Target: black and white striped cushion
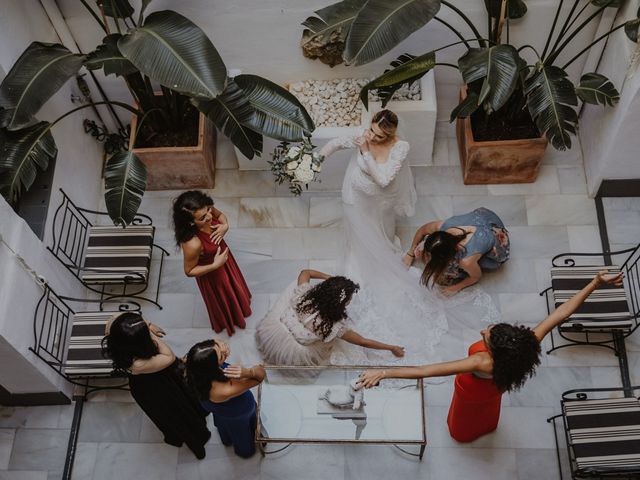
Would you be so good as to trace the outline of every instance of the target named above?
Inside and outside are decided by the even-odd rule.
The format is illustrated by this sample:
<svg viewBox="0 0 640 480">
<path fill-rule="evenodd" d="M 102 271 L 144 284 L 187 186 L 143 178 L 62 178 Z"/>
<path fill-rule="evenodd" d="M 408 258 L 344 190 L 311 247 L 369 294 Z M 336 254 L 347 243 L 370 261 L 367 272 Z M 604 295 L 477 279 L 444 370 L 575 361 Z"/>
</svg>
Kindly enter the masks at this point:
<svg viewBox="0 0 640 480">
<path fill-rule="evenodd" d="M 124 228 L 112 226 L 94 226 L 90 228 L 89 237 L 84 263 L 84 269 L 99 269 L 99 272 L 88 270 L 82 272 L 81 277 L 84 282 L 91 284 L 113 283 L 117 284 L 124 283 L 125 276 L 129 276 L 129 283 L 146 283 L 149 271 L 154 233 L 154 227 L 149 225 L 142 226 L 135 225 Z M 131 276 L 131 272 L 138 274 Z"/>
<path fill-rule="evenodd" d="M 89 377 L 110 375 L 113 370 L 111 360 L 104 358 L 102 354 L 101 343 L 105 335 L 105 327 L 110 318 L 118 312 L 83 312 L 74 315 L 72 328 L 64 371 L 69 376 Z"/>
<path fill-rule="evenodd" d="M 571 445 L 578 468 L 582 470 L 592 471 L 613 470 L 636 471 L 640 472 L 640 403 L 637 398 L 626 398 L 603 399 L 593 400 L 572 400 L 563 402 L 563 409 L 566 420 Z"/>
<path fill-rule="evenodd" d="M 623 330 L 628 331 L 632 328 L 632 321 L 625 291 L 623 286 L 619 287 L 612 285 L 603 285 L 594 291 L 570 318 L 558 328 L 568 331 L 584 330 L 597 331 Z M 620 273 L 620 268 L 616 266 L 575 266 L 573 267 L 552 267 L 551 272 L 553 295 L 556 308 L 568 300 L 591 281 L 600 270 L 607 270 L 611 273 Z"/>
</svg>

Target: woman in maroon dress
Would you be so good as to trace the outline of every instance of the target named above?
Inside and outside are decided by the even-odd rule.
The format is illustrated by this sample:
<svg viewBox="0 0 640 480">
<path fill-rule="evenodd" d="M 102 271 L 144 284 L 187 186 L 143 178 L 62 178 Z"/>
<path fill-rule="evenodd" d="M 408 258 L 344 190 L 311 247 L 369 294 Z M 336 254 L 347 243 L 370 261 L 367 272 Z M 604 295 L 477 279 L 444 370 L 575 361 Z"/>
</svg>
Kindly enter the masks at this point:
<svg viewBox="0 0 640 480">
<path fill-rule="evenodd" d="M 377 385 L 383 378 L 420 378 L 456 375 L 454 392 L 447 419 L 450 435 L 459 442 L 469 442 L 497 429 L 500 412 L 501 397 L 504 392 L 516 390 L 523 386 L 526 380 L 535 373 L 535 368 L 540 362 L 540 343 L 548 333 L 575 312 L 596 288 L 606 284 L 621 285 L 622 275 L 608 275 L 606 271 L 602 271 L 586 286 L 567 301 L 558 307 L 533 329 L 525 326 L 502 323 L 491 325 L 481 331 L 482 339 L 470 346 L 467 358 L 443 363 L 413 367 L 407 367 L 385 370 L 371 370 L 363 372 L 359 381 L 360 385 L 368 388 Z"/>
<path fill-rule="evenodd" d="M 182 193 L 173 203 L 173 218 L 176 242 L 182 247 L 184 258 L 184 271 L 187 276 L 195 277 L 207 309 L 212 327 L 217 334 L 225 328 L 230 337 L 235 331 L 235 327 L 245 328 L 245 317 L 251 315 L 251 293 L 235 260 L 223 238 L 229 228 L 226 216 L 214 206 L 213 200 L 203 192 L 194 190 Z"/>
</svg>

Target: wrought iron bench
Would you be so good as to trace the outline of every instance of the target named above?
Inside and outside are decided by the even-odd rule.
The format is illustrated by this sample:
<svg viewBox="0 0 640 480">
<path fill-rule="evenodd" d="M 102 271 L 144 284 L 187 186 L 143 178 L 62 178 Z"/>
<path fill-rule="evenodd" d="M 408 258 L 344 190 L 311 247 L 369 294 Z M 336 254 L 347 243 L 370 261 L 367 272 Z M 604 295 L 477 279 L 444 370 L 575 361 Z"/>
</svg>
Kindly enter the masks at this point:
<svg viewBox="0 0 640 480">
<path fill-rule="evenodd" d="M 88 303 L 104 301 L 79 299 L 57 295 L 46 283 L 44 291 L 36 307 L 33 326 L 35 343 L 30 350 L 71 383 L 85 388 L 87 394 L 90 386 L 92 391 L 105 388 L 122 388 L 128 384 L 100 386 L 90 385 L 91 379 L 104 379 L 122 377 L 114 372 L 111 361 L 102 355 L 101 342 L 105 335 L 106 324 L 113 315 L 123 311 L 137 311 L 141 307 L 134 302 L 118 303 L 118 309 L 107 311 L 99 310 L 95 311 L 75 310 L 68 304 L 72 302 Z"/>
<path fill-rule="evenodd" d="M 562 418 L 569 458 L 572 479 L 583 478 L 640 478 L 640 402 L 638 398 L 640 386 L 626 388 L 593 388 L 563 392 L 561 403 L 562 414 L 547 419 L 553 423 L 558 459 L 560 463 L 559 445 L 555 427 L 557 418 Z M 562 469 L 559 476 L 562 480 Z"/>
<path fill-rule="evenodd" d="M 551 272 L 551 286 L 539 294 L 546 296 L 548 312 L 558 307 L 586 285 L 600 270 L 606 270 L 612 273 L 624 272 L 623 286 L 604 285 L 595 290 L 577 311 L 556 329 L 557 334 L 567 342 L 557 345 L 553 330 L 551 334 L 551 347 L 547 353 L 563 347 L 575 345 L 596 345 L 612 349 L 619 355 L 624 348 L 624 338 L 629 335 L 638 327 L 640 315 L 640 275 L 638 263 L 640 259 L 640 244 L 634 248 L 608 253 L 586 253 L 562 254 L 553 258 Z M 578 264 L 577 258 L 596 260 L 602 259 L 602 263 L 588 264 Z M 621 260 L 619 265 L 606 265 L 611 257 Z"/>
<path fill-rule="evenodd" d="M 126 227 L 99 225 L 94 225 L 86 215 L 108 216 L 108 213 L 90 210 L 76 206 L 61 188 L 62 202 L 56 210 L 53 221 L 53 245 L 48 248 L 59 261 L 88 289 L 99 294 L 101 300 L 124 297 L 151 302 L 162 309 L 158 300 L 164 256 L 170 256 L 167 251 L 154 243 L 155 228 L 150 217 L 143 214 L 137 214 L 132 223 Z M 160 250 L 161 256 L 155 298 L 151 298 L 141 295 L 148 287 L 154 247 Z"/>
</svg>

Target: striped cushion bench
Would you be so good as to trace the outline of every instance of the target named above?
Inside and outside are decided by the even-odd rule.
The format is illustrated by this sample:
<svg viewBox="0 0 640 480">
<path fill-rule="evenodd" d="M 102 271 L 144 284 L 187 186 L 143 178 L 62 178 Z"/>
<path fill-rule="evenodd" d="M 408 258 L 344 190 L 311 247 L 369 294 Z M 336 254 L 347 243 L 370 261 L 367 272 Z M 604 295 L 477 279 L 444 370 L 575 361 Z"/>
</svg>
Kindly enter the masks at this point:
<svg viewBox="0 0 640 480">
<path fill-rule="evenodd" d="M 151 259 L 154 234 L 154 227 L 150 225 L 133 225 L 125 228 L 113 226 L 96 226 L 90 227 L 89 236 L 84 262 L 84 269 L 99 269 L 100 271 L 85 270 L 81 274 L 81 279 L 88 284 L 103 284 L 107 283 L 120 284 L 124 283 L 126 277 L 129 273 L 129 283 L 143 284 L 147 282 Z M 132 277 L 131 272 L 136 272 Z"/>
<path fill-rule="evenodd" d="M 85 312 L 74 314 L 73 322 L 69 344 L 64 370 L 67 375 L 83 377 L 108 376 L 112 373 L 113 369 L 111 360 L 104 358 L 102 354 L 101 343 L 105 335 L 105 328 L 107 323 L 112 316 L 121 312 L 101 312 Z"/>
<path fill-rule="evenodd" d="M 600 399 L 596 400 L 566 400 L 562 403 L 571 446 L 578 469 L 585 471 L 620 470 L 640 471 L 640 403 L 636 397 L 626 398 Z"/>
<path fill-rule="evenodd" d="M 613 285 L 603 285 L 594 291 L 570 318 L 558 328 L 563 331 L 595 331 L 608 332 L 615 330 L 631 331 L 632 321 L 624 286 L 617 287 Z M 554 302 L 556 308 L 568 300 L 591 281 L 600 270 L 607 270 L 611 273 L 620 273 L 620 268 L 616 266 L 575 266 L 573 267 L 552 267 L 551 272 L 551 281 Z"/>
</svg>

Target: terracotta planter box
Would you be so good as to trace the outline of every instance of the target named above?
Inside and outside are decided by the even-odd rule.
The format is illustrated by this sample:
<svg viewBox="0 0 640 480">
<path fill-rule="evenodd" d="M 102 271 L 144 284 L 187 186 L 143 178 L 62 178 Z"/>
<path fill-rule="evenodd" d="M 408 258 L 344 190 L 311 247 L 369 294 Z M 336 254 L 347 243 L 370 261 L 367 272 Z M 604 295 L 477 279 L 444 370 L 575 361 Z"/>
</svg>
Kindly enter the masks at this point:
<svg viewBox="0 0 640 480">
<path fill-rule="evenodd" d="M 200 113 L 199 122 L 198 144 L 196 146 L 172 147 L 133 148 L 133 137 L 130 141 L 129 148 L 133 150 L 145 164 L 147 169 L 147 190 L 180 190 L 200 188 L 213 188 L 215 179 L 216 132 L 216 128 L 204 115 Z M 131 124 L 131 131 L 136 132 L 137 117 L 133 117 Z"/>
<path fill-rule="evenodd" d="M 543 137 L 539 138 L 516 140 L 476 141 L 473 137 L 470 117 L 456 119 L 456 132 L 463 175 L 464 184 L 491 184 L 532 183 L 536 181 L 548 141 Z M 460 92 L 460 100 L 466 98 L 466 88 L 464 86 Z"/>
</svg>

